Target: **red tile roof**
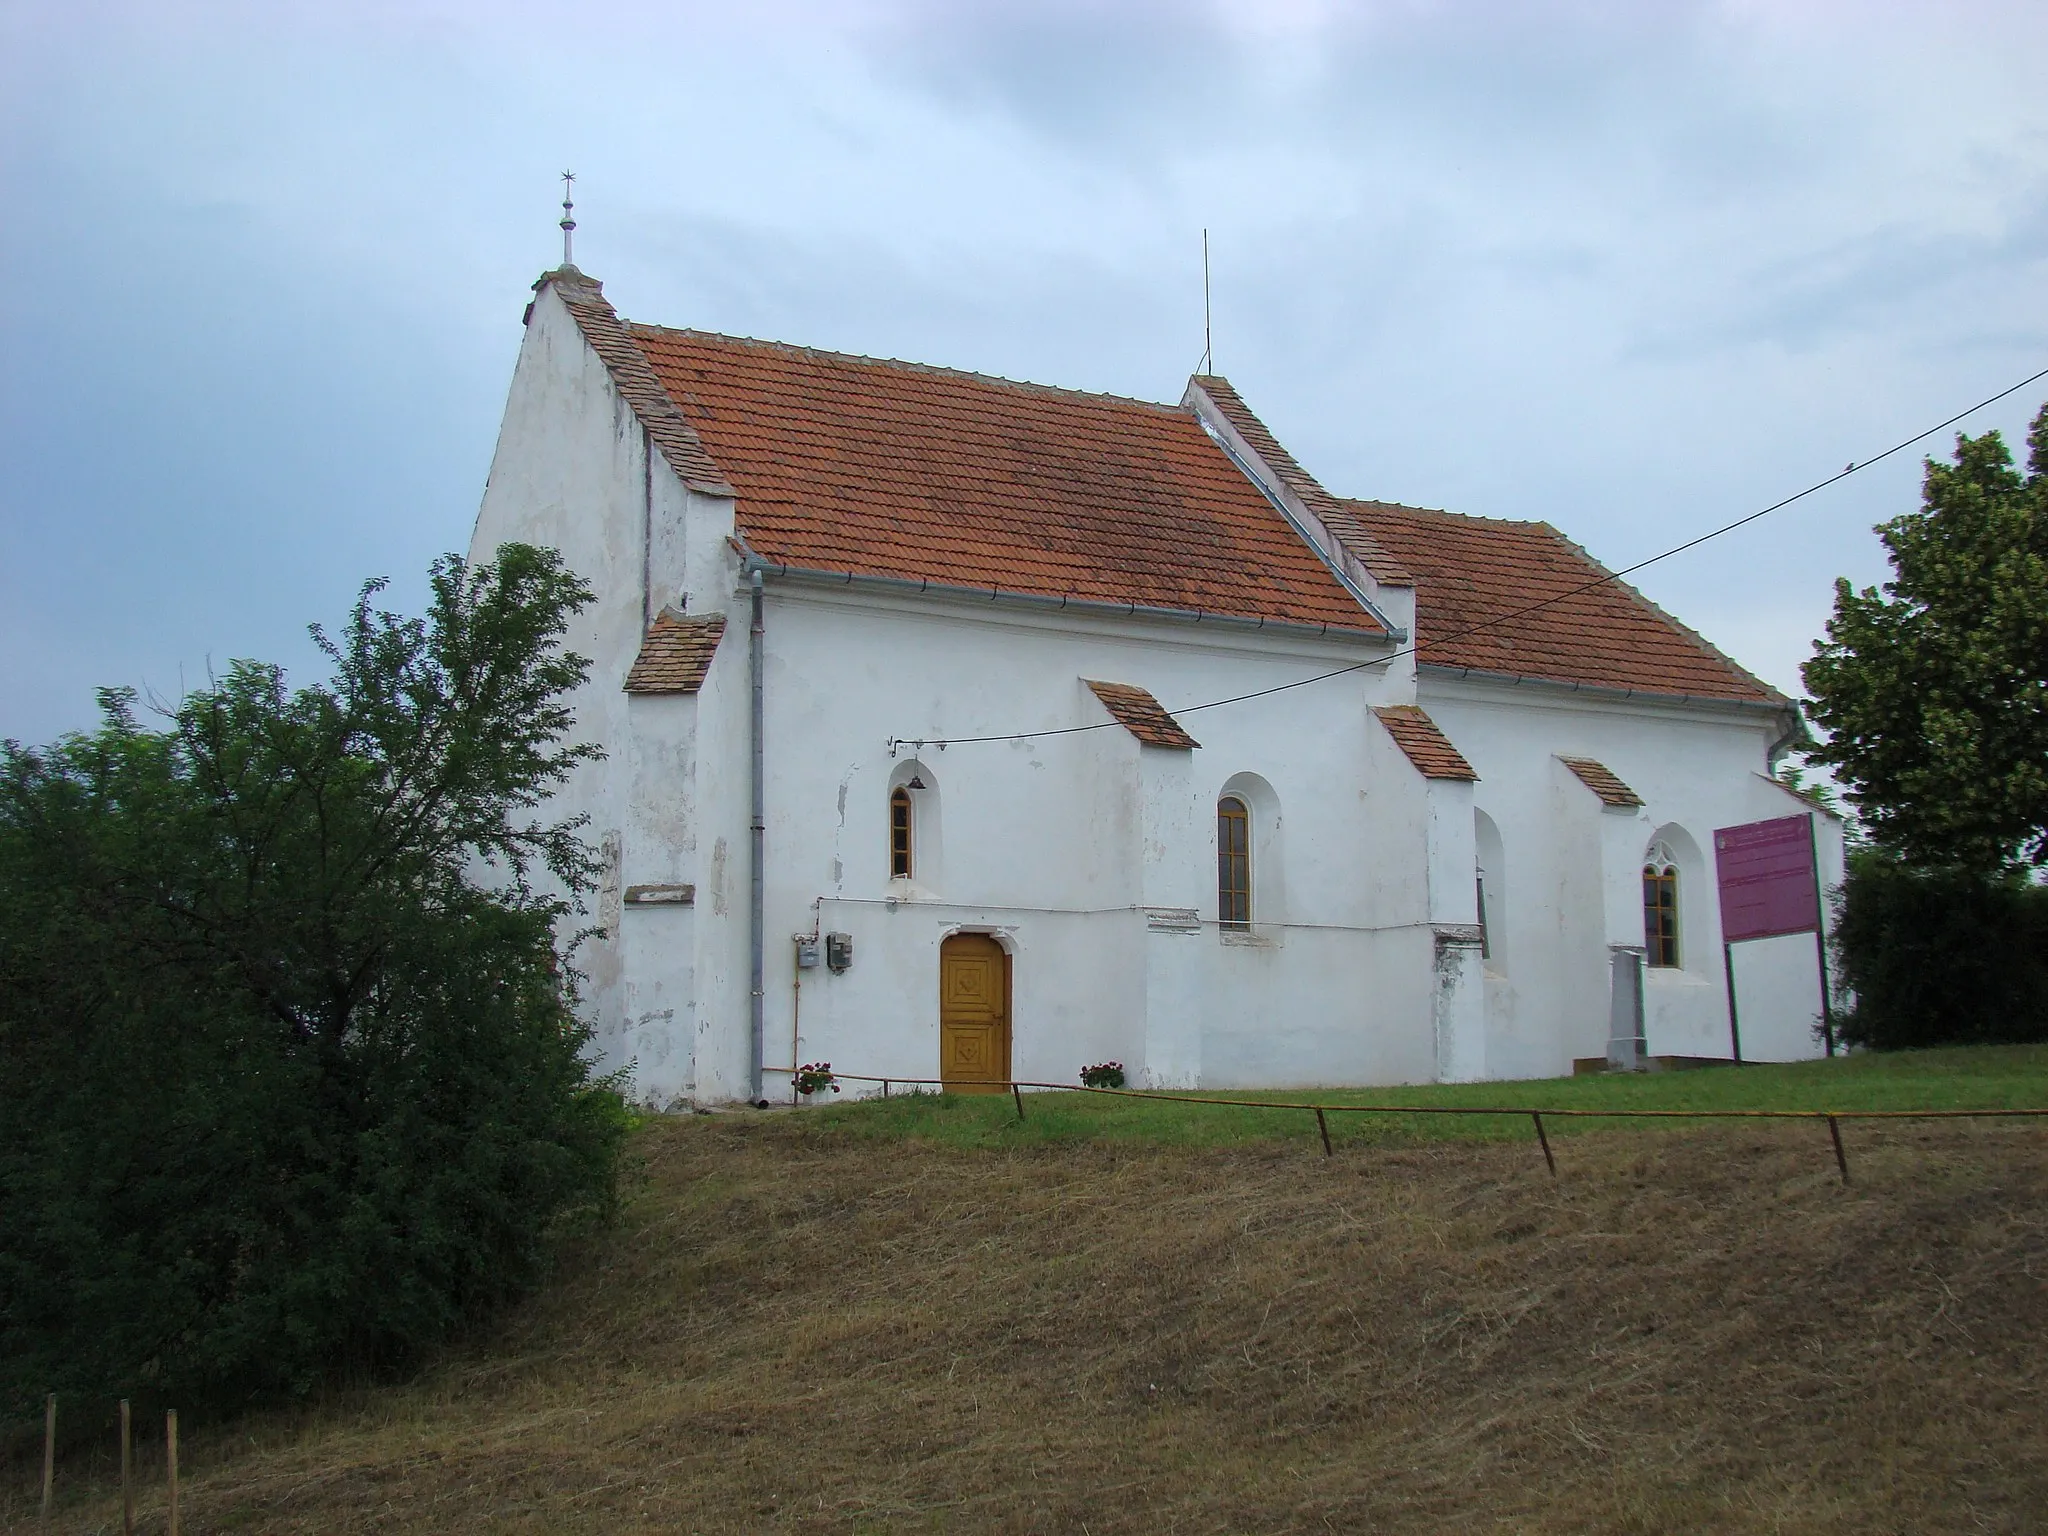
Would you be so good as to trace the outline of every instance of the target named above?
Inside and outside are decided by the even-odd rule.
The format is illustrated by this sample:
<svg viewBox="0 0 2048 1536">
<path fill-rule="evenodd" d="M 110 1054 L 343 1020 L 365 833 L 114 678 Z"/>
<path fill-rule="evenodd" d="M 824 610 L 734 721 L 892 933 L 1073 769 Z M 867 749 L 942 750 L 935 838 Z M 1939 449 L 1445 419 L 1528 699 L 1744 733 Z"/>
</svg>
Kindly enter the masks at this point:
<svg viewBox="0 0 2048 1536">
<path fill-rule="evenodd" d="M 1560 761 L 1568 768 L 1607 806 L 1617 808 L 1639 807 L 1644 803 L 1639 795 L 1602 764 L 1595 760 L 1583 758 L 1560 757 Z"/>
<path fill-rule="evenodd" d="M 1382 628 L 1205 433 L 1191 409 L 1030 385 L 949 370 L 696 332 L 632 325 L 625 328 L 712 463 L 735 487 L 738 531 L 762 558 L 794 566 L 1377 632 Z"/>
<path fill-rule="evenodd" d="M 1121 724 L 1142 744 L 1173 749 L 1195 749 L 1200 745 L 1147 690 L 1131 685 L 1083 679 L 1116 721 Z"/>
<path fill-rule="evenodd" d="M 1203 430 L 1193 409 L 1025 384 L 939 368 L 621 322 L 596 281 L 569 267 L 547 275 L 668 464 L 689 486 L 735 497 L 738 532 L 758 554 L 781 565 L 1380 633 L 1385 632 Z M 1547 524 L 1501 522 L 1331 495 L 1290 456 L 1221 376 L 1198 376 L 1191 385 L 1380 583 L 1417 586 L 1419 659 L 1423 664 L 1559 682 L 1784 706 L 1787 700 L 1623 583 Z"/>
<path fill-rule="evenodd" d="M 1581 548 L 1546 523 L 1501 521 L 1372 501 L 1349 501 L 1356 516 L 1416 577 L 1418 660 L 1427 665 L 1655 693 L 1785 704 L 1783 697 L 1621 580 L 1599 581 L 1608 573 Z"/>
<path fill-rule="evenodd" d="M 686 615 L 666 608 L 649 624 L 639 653 L 623 684 L 627 692 L 650 694 L 696 693 L 701 690 L 727 622 L 723 614 Z"/>
<path fill-rule="evenodd" d="M 1478 775 L 1427 713 L 1416 705 L 1397 705 L 1377 708 L 1374 712 L 1415 767 L 1427 779 L 1477 781 Z"/>
</svg>

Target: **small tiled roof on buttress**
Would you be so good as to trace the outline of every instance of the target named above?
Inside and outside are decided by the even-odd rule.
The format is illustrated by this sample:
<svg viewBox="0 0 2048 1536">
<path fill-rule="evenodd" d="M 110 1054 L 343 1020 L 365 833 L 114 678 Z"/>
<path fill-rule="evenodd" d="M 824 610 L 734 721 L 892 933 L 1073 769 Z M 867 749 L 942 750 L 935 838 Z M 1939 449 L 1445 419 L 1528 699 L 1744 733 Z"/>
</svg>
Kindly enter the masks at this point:
<svg viewBox="0 0 2048 1536">
<path fill-rule="evenodd" d="M 1116 721 L 1125 727 L 1141 744 L 1174 749 L 1193 750 L 1200 745 L 1147 690 L 1133 685 L 1083 679 Z"/>
<path fill-rule="evenodd" d="M 1613 578 L 1586 552 L 1546 523 L 1501 521 L 1381 502 L 1352 500 L 1344 503 L 1413 577 L 1416 585 L 1418 658 L 1423 665 L 1643 692 L 1784 705 L 1786 699 L 1622 581 Z"/>
<path fill-rule="evenodd" d="M 701 691 L 727 623 L 723 614 L 686 615 L 666 608 L 648 625 L 640 651 L 623 684 L 627 692 L 649 694 L 689 694 Z"/>
<path fill-rule="evenodd" d="M 1413 704 L 1378 707 L 1374 712 L 1418 772 L 1428 779 L 1476 781 L 1479 776 L 1425 710 Z"/>
<path fill-rule="evenodd" d="M 1607 767 L 1596 760 L 1576 757 L 1559 757 L 1560 761 L 1607 807 L 1621 809 L 1639 807 L 1645 803 L 1638 794 Z"/>
</svg>

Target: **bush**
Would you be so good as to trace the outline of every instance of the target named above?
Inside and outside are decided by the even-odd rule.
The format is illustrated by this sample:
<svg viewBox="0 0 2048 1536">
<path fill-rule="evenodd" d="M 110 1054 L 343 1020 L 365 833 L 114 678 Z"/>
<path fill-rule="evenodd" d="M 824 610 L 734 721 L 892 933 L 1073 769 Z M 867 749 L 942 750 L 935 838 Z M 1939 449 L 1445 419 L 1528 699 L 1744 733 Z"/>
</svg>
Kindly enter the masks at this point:
<svg viewBox="0 0 2048 1536">
<path fill-rule="evenodd" d="M 1987 877 L 1957 869 L 1917 869 L 1879 851 L 1854 855 L 1838 905 L 1834 944 L 1841 985 L 1854 994 L 1854 1008 L 1837 1022 L 1843 1042 L 1880 1050 L 1981 1043 L 2048 1042 L 2048 889 L 2016 877 Z"/>
<path fill-rule="evenodd" d="M 556 939 L 592 869 L 574 825 L 536 820 L 531 809 L 591 749 L 558 745 L 570 719 L 559 701 L 588 665 L 558 648 L 565 621 L 589 596 L 551 553 L 507 545 L 493 567 L 440 562 L 427 622 L 371 612 L 369 587 L 331 655 L 332 683 L 288 693 L 277 669 L 241 662 L 152 731 L 136 723 L 132 695 L 107 694 L 102 728 L 40 750 L 0 747 L 0 1418 L 31 1413 L 45 1391 L 220 1409 L 400 1370 L 541 1278 L 556 1234 L 609 1208 L 626 1114 L 615 1086 L 592 1078 Z M 547 896 L 527 881 L 537 867 L 551 875 Z"/>
</svg>

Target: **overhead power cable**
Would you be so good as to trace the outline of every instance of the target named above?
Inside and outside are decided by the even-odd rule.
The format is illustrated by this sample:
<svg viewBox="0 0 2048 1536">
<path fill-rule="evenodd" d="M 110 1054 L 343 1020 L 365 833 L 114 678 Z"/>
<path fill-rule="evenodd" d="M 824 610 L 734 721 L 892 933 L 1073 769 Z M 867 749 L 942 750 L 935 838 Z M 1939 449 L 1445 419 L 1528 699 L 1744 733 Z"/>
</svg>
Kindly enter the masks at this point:
<svg viewBox="0 0 2048 1536">
<path fill-rule="evenodd" d="M 1470 637 L 1609 584 L 1733 532 L 1899 454 L 1993 404 L 2047 377 L 2047 367 L 1927 428 L 1767 506 L 1640 561 L 1554 595 L 1474 625 L 1433 638 L 1438 644 Z M 1380 666 L 1416 652 L 1419 641 L 1395 651 L 1296 680 L 1204 702 L 1174 707 L 1168 713 L 1181 716 L 1247 702 Z M 900 738 L 905 746 L 952 746 L 1041 739 L 1118 728 L 1121 722 L 1113 719 L 1083 725 L 961 737 Z"/>
</svg>

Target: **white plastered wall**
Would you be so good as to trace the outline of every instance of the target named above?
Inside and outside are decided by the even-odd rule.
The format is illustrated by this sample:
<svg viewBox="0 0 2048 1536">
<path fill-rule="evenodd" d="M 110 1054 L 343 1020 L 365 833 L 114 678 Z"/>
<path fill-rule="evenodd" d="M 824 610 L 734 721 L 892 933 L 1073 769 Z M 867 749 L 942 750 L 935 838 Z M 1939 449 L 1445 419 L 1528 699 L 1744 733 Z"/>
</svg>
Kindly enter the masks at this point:
<svg viewBox="0 0 2048 1536">
<path fill-rule="evenodd" d="M 1641 946 L 1641 859 L 1660 828 L 1679 827 L 1708 856 L 1681 880 L 1681 966 L 1645 972 L 1645 1034 L 1651 1055 L 1728 1056 L 1730 1049 L 1718 906 L 1710 854 L 1713 829 L 1798 812 L 1805 805 L 1764 775 L 1778 721 L 1765 712 L 1576 695 L 1562 690 L 1452 680 L 1424 673 L 1419 700 L 1480 774 L 1473 799 L 1500 831 L 1505 876 L 1497 898 L 1508 943 L 1488 968 L 1487 1072 L 1495 1078 L 1567 1073 L 1574 1058 L 1604 1055 L 1607 1040 L 1610 945 Z M 1813 939 L 1804 936 L 1737 947 L 1736 960 L 1745 1059 L 1788 1060 L 1820 1054 L 1811 1029 L 1820 997 Z M 1589 757 L 1608 767 L 1646 802 L 1641 808 L 1608 809 L 1558 760 L 1560 756 Z M 1839 884 L 1841 867 L 1839 825 L 1820 817 L 1822 883 Z"/>
<path fill-rule="evenodd" d="M 1179 1086 L 1425 1080 L 1432 1075 L 1425 790 L 1405 761 L 1389 784 L 1367 783 L 1368 706 L 1385 701 L 1376 671 L 1185 720 L 1203 746 L 1191 752 L 1140 746 L 1082 685 L 1084 677 L 1139 685 L 1171 707 L 1293 680 L 1362 657 L 1357 647 L 1121 621 L 1021 615 L 924 599 L 894 600 L 774 585 L 767 605 L 768 1063 L 829 1059 L 842 1072 L 901 1078 L 934 1076 L 938 1060 L 938 946 L 953 931 L 992 932 L 1013 955 L 1013 1070 L 1021 1079 L 1066 1082 L 1092 1061 L 1121 1059 L 1139 1080 Z M 1217 924 L 1214 827 L 1216 797 L 1248 775 L 1271 791 L 1272 820 L 1256 832 L 1254 931 L 1224 934 Z M 939 791 L 945 861 L 938 876 L 893 882 L 887 870 L 887 799 L 895 767 L 913 753 Z M 797 973 L 790 934 L 812 927 L 853 936 L 853 967 Z M 958 738 L 1099 725 L 1075 734 L 963 743 Z M 700 1094 L 732 1087 L 700 1072 Z"/>
<path fill-rule="evenodd" d="M 1373 654 L 1355 644 L 782 587 L 770 579 L 766 608 L 767 899 L 764 1059 L 770 1096 L 785 1092 L 789 1065 L 824 1058 L 844 1072 L 923 1077 L 937 1073 L 938 947 L 954 931 L 992 932 L 1013 956 L 1013 1070 L 1023 1078 L 1070 1082 L 1083 1064 L 1117 1058 L 1159 1085 L 1287 1086 L 1550 1074 L 1605 1048 L 1608 942 L 1640 938 L 1638 860 L 1658 825 L 1679 825 L 1704 849 L 1715 826 L 1788 813 L 1789 795 L 1760 776 L 1772 726 L 1764 718 L 1422 679 L 1420 701 L 1482 775 L 1477 787 L 1423 781 L 1369 713 L 1417 697 L 1410 660 L 1186 718 L 1198 751 L 1141 747 L 1121 728 L 968 744 L 960 738 L 1103 723 L 1085 677 L 1145 686 L 1168 708 L 1290 682 Z M 604 931 L 579 955 L 604 1066 L 633 1065 L 641 1098 L 727 1100 L 747 1091 L 748 600 L 731 547 L 732 502 L 687 490 L 657 455 L 563 305 L 544 288 L 523 342 L 471 556 L 514 538 L 555 546 L 600 595 L 569 639 L 595 665 L 573 703 L 580 732 L 610 753 L 579 771 L 554 808 L 585 813 L 608 864 L 593 915 Z M 1645 1004 L 1652 1052 L 1712 1055 L 1726 1028 L 1711 885 L 1683 894 L 1684 968 L 1651 976 Z M 1808 1054 L 1817 994 L 1810 944 L 1791 939 L 1737 952 L 1744 1044 L 1751 1057 Z M 669 603 L 728 614 L 725 637 L 700 695 L 631 698 L 621 690 L 650 613 Z M 1252 933 L 1223 933 L 1216 922 L 1214 802 L 1235 781 L 1261 796 Z M 887 788 L 908 752 L 932 774 L 930 841 L 945 852 L 931 878 L 892 883 L 887 868 Z M 1440 938 L 1473 922 L 1474 809 L 1486 811 L 1502 838 L 1504 954 L 1482 970 L 1459 943 L 1447 974 Z M 1561 753 L 1602 760 L 1649 802 L 1641 812 L 1609 813 L 1555 759 Z M 852 969 L 797 971 L 791 935 L 815 928 L 854 936 Z M 689 884 L 694 904 L 628 908 L 622 893 L 635 884 Z M 1839 827 L 1823 820 L 1823 872 L 1839 880 Z M 1375 600 L 1406 624 L 1412 593 L 1374 586 Z"/>
<path fill-rule="evenodd" d="M 665 1103 L 693 1093 L 696 1016 L 725 975 L 730 940 L 700 907 L 628 909 L 623 892 L 640 883 L 709 884 L 698 830 L 729 789 L 717 759 L 699 772 L 697 733 L 731 711 L 722 698 L 631 698 L 620 686 L 640 646 L 647 614 L 688 597 L 692 611 L 723 605 L 732 586 L 731 501 L 688 491 L 649 446 L 642 428 L 553 288 L 541 288 L 528 319 L 469 553 L 473 562 L 489 560 L 501 543 L 523 541 L 559 550 L 567 566 L 591 585 L 596 600 L 575 619 L 564 644 L 593 661 L 589 681 L 570 698 L 579 737 L 605 747 L 605 760 L 582 765 L 552 801 L 551 814 L 589 816 L 585 835 L 605 859 L 602 882 L 588 913 L 569 927 L 597 926 L 574 955 L 602 1063 L 634 1066 L 639 1093 Z M 713 676 L 730 669 L 725 656 L 746 640 L 744 616 L 729 634 Z"/>
</svg>

